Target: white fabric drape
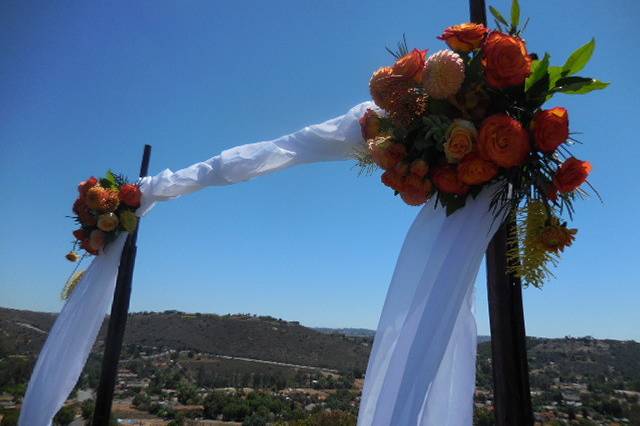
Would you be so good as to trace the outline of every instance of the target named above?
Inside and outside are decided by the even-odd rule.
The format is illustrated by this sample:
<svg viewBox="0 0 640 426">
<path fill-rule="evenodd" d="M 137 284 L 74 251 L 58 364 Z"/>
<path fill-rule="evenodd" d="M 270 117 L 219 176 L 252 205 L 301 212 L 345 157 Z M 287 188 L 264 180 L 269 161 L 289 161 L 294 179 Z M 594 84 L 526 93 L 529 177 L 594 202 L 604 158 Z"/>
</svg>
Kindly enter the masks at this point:
<svg viewBox="0 0 640 426">
<path fill-rule="evenodd" d="M 447 218 L 443 208 L 434 208 L 433 200 L 423 207 L 409 231 L 398 259 L 381 316 L 367 370 L 358 423 L 360 425 L 438 425 L 455 426 L 472 424 L 473 395 L 475 383 L 476 326 L 472 311 L 474 294 L 473 285 L 486 247 L 500 223 L 494 219 L 489 207 L 492 191 L 486 188 L 474 201 L 470 199 L 465 207 Z"/>
<path fill-rule="evenodd" d="M 473 313 L 473 284 L 482 256 L 493 233 L 489 208 L 489 195 L 486 190 L 466 207 L 449 217 L 430 203 L 423 208 L 411 228 L 399 257 L 380 321 L 367 371 L 358 424 L 362 426 L 375 425 L 471 425 L 475 367 L 476 334 Z M 274 140 L 241 146 L 227 150 L 208 160 L 175 172 L 168 170 L 142 180 L 143 201 L 137 215 L 143 216 L 156 202 L 172 199 L 209 186 L 231 184 L 302 163 L 351 159 L 355 151 L 363 149 L 359 119 L 367 108 L 376 108 L 372 103 L 366 102 L 353 108 L 345 115 Z M 74 386 L 81 372 L 113 295 L 119 260 L 124 240 L 124 235 L 100 256 L 96 257 L 56 321 L 38 358 L 22 407 L 19 426 L 47 426 Z"/>
<path fill-rule="evenodd" d="M 50 425 L 53 417 L 61 407 L 76 384 L 100 329 L 114 292 L 120 258 L 126 235 L 121 235 L 105 249 L 104 253 L 94 259 L 64 306 L 50 331 L 36 363 L 22 404 L 19 422 L 20 426 L 39 426 Z"/>
</svg>

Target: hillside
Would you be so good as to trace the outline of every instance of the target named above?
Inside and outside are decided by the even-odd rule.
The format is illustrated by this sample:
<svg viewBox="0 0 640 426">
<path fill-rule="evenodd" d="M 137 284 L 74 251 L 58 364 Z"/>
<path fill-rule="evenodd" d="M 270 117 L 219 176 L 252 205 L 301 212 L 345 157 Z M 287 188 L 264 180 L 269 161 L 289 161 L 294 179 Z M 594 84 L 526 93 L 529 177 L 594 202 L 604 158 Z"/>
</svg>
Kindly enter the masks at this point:
<svg viewBox="0 0 640 426">
<path fill-rule="evenodd" d="M 176 311 L 167 311 L 162 313 L 136 313 L 130 315 L 125 336 L 125 345 L 134 345 L 192 351 L 334 369 L 338 370 L 361 369 L 365 367 L 370 349 L 371 339 L 354 336 L 321 333 L 294 322 L 289 322 L 269 317 L 260 317 L 248 315 L 238 315 L 188 314 Z M 55 318 L 55 314 L 0 308 L 0 354 L 36 354 L 46 338 L 45 332 L 49 330 Z M 106 326 L 103 325 L 96 345 L 100 345 L 106 334 Z"/>
</svg>

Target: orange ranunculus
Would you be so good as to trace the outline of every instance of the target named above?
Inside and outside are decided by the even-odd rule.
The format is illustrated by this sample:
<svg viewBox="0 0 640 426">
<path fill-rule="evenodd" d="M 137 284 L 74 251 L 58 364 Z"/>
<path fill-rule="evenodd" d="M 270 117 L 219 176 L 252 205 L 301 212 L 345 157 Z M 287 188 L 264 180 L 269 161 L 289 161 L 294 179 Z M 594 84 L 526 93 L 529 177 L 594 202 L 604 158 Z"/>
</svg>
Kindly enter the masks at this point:
<svg viewBox="0 0 640 426">
<path fill-rule="evenodd" d="M 359 121 L 361 128 L 363 138 L 366 140 L 372 139 L 380 135 L 381 131 L 381 124 L 379 115 L 375 111 L 371 109 L 367 109 L 364 115 L 361 117 Z"/>
<path fill-rule="evenodd" d="M 479 48 L 488 31 L 485 25 L 473 23 L 464 23 L 457 25 L 451 26 L 445 29 L 442 35 L 437 37 L 437 38 L 446 42 L 449 47 L 455 51 L 462 52 L 468 52 Z"/>
<path fill-rule="evenodd" d="M 483 158 L 490 160 L 497 164 L 498 166 L 507 168 L 521 165 L 525 163 L 531 150 L 528 133 L 519 121 L 504 114 L 498 114 L 488 117 L 482 124 L 478 136 L 478 145 L 479 151 Z"/>
<path fill-rule="evenodd" d="M 413 206 L 418 206 L 423 204 L 430 198 L 424 193 L 413 191 L 409 191 L 401 192 L 400 195 L 403 201 L 407 204 Z"/>
<path fill-rule="evenodd" d="M 574 157 L 571 157 L 564 162 L 557 171 L 553 179 L 553 183 L 559 192 L 566 193 L 570 192 L 576 189 L 587 180 L 587 178 L 592 169 L 592 165 L 586 161 L 582 161 Z"/>
<path fill-rule="evenodd" d="M 382 183 L 387 186 L 399 192 L 403 191 L 405 187 L 404 180 L 405 182 L 405 178 L 394 170 L 387 170 L 382 174 L 381 179 Z"/>
<path fill-rule="evenodd" d="M 464 157 L 458 166 L 458 178 L 464 183 L 470 185 L 480 185 L 488 182 L 496 176 L 498 172 L 498 167 L 493 162 L 484 159 L 476 153 L 471 153 Z"/>
<path fill-rule="evenodd" d="M 575 239 L 576 229 L 570 229 L 558 223 L 551 223 L 540 230 L 538 237 L 538 242 L 543 249 L 547 251 L 556 253 L 561 252 L 567 247 L 571 245 Z"/>
<path fill-rule="evenodd" d="M 547 110 L 543 110 L 536 113 L 531 124 L 534 135 L 535 144 L 540 151 L 547 153 L 555 151 L 560 145 L 566 141 L 569 136 L 569 124 L 568 113 L 566 109 L 561 107 L 558 107 Z"/>
<path fill-rule="evenodd" d="M 80 182 L 78 186 L 78 191 L 80 195 L 80 197 L 84 197 L 84 196 L 88 190 L 89 189 L 97 185 L 98 184 L 98 180 L 94 177 L 93 176 L 84 181 Z"/>
<path fill-rule="evenodd" d="M 524 41 L 517 37 L 494 31 L 488 35 L 482 47 L 483 53 L 482 63 L 485 70 L 485 77 L 489 85 L 495 88 L 504 88 L 523 84 L 531 72 L 531 59 L 528 54 Z"/>
<path fill-rule="evenodd" d="M 132 184 L 126 184 L 121 186 L 118 195 L 121 202 L 130 207 L 136 208 L 140 206 L 142 194 L 138 185 Z"/>
<path fill-rule="evenodd" d="M 445 193 L 464 195 L 469 191 L 469 186 L 460 181 L 455 166 L 449 165 L 440 165 L 435 168 L 431 176 L 433 183 L 438 190 Z"/>
<path fill-rule="evenodd" d="M 422 80 L 422 72 L 425 64 L 426 50 L 422 50 L 414 49 L 396 61 L 392 68 L 393 74 L 407 80 L 412 80 L 420 84 Z"/>
<path fill-rule="evenodd" d="M 410 168 L 410 172 L 414 175 L 419 176 L 417 177 L 422 177 L 426 176 L 429 170 L 429 166 L 427 162 L 425 160 L 421 159 L 416 159 L 411 163 Z"/>
</svg>

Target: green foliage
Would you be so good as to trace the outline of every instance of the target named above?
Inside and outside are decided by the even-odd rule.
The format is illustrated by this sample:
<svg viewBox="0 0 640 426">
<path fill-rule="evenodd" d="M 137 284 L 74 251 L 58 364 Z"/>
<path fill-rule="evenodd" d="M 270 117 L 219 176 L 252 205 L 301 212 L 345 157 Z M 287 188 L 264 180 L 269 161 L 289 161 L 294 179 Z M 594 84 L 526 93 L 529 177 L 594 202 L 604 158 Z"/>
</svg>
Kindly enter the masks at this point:
<svg viewBox="0 0 640 426">
<path fill-rule="evenodd" d="M 537 60 L 533 61 L 530 76 L 526 79 L 525 84 L 525 92 L 529 92 L 532 87 L 536 83 L 546 75 L 548 74 L 550 55 L 546 52 L 542 60 Z"/>
<path fill-rule="evenodd" d="M 501 13 L 495 7 L 491 6 L 489 6 L 490 13 L 493 15 L 496 21 L 497 26 L 498 26 L 500 30 L 500 24 L 505 25 L 503 26 L 507 27 L 510 25 L 508 23 Z"/>
<path fill-rule="evenodd" d="M 92 399 L 88 399 L 84 401 L 83 401 L 81 405 L 81 414 L 83 418 L 83 419 L 87 420 L 92 419 L 95 408 L 95 401 Z"/>
<path fill-rule="evenodd" d="M 512 33 L 516 33 L 520 22 L 520 8 L 519 1 L 517 0 L 512 0 L 511 13 L 511 25 L 510 32 Z"/>
<path fill-rule="evenodd" d="M 585 94 L 595 90 L 601 90 L 607 87 L 610 84 L 598 80 L 582 77 L 573 76 L 571 77 L 565 77 L 558 79 L 552 92 L 557 92 L 569 94 Z"/>
<path fill-rule="evenodd" d="M 569 57 L 565 63 L 562 68 L 562 76 L 570 76 L 575 74 L 583 69 L 589 61 L 595 49 L 596 44 L 594 39 L 592 37 L 591 41 L 582 46 L 574 51 Z"/>
<path fill-rule="evenodd" d="M 74 406 L 63 406 L 54 417 L 54 424 L 61 426 L 66 426 L 70 424 L 75 418 L 76 410 Z"/>
</svg>

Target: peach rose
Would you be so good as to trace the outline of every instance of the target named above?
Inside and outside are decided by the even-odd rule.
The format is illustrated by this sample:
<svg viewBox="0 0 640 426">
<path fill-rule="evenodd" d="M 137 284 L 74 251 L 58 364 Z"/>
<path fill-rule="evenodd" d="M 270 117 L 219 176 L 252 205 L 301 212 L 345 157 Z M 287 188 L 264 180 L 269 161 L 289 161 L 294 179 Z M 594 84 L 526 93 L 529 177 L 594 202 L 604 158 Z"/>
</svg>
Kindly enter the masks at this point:
<svg viewBox="0 0 640 426">
<path fill-rule="evenodd" d="M 465 23 L 457 25 L 451 26 L 445 29 L 442 35 L 437 37 L 439 39 L 445 41 L 450 48 L 459 52 L 469 52 L 480 47 L 488 31 L 484 25 L 475 23 Z"/>
<path fill-rule="evenodd" d="M 569 124 L 568 113 L 566 109 L 561 107 L 557 107 L 547 110 L 543 110 L 536 113 L 531 124 L 534 135 L 535 145 L 541 152 L 549 153 L 554 151 L 569 138 Z"/>
<path fill-rule="evenodd" d="M 457 168 L 458 172 L 458 178 L 464 183 L 468 185 L 480 185 L 490 181 L 498 174 L 498 167 L 492 162 L 484 159 L 476 153 L 470 153 L 460 163 Z"/>
<path fill-rule="evenodd" d="M 458 163 L 462 158 L 473 150 L 475 141 L 477 137 L 477 131 L 474 125 L 469 121 L 459 119 L 455 119 L 447 130 L 446 141 L 443 146 L 446 158 L 449 163 Z"/>
<path fill-rule="evenodd" d="M 495 88 L 504 88 L 523 84 L 531 72 L 531 59 L 528 54 L 524 41 L 517 37 L 494 31 L 489 34 L 482 47 L 483 53 L 482 63 L 485 70 L 485 77 L 489 85 Z"/>
<path fill-rule="evenodd" d="M 554 186 L 562 193 L 567 193 L 573 191 L 578 188 L 581 184 L 585 182 L 592 169 L 592 165 L 586 161 L 582 161 L 574 157 L 571 157 L 564 162 L 557 171 L 553 179 Z"/>
<path fill-rule="evenodd" d="M 504 114 L 497 114 L 489 117 L 483 122 L 478 135 L 478 146 L 481 156 L 487 160 L 490 160 L 499 166 L 507 168 L 521 165 L 525 163 L 531 150 L 528 133 L 519 121 Z"/>
<path fill-rule="evenodd" d="M 379 115 L 375 111 L 371 109 L 367 109 L 364 115 L 359 120 L 363 137 L 366 140 L 372 139 L 379 136 L 381 132 L 381 124 Z"/>
<path fill-rule="evenodd" d="M 469 187 L 459 180 L 456 168 L 451 165 L 440 165 L 433 170 L 432 177 L 433 183 L 438 190 L 445 193 L 464 195 L 469 191 Z"/>
<path fill-rule="evenodd" d="M 419 84 L 422 80 L 422 71 L 424 67 L 426 54 L 427 50 L 422 50 L 414 49 L 396 61 L 392 68 L 393 75 L 401 77 L 406 80 L 412 80 Z"/>
</svg>

